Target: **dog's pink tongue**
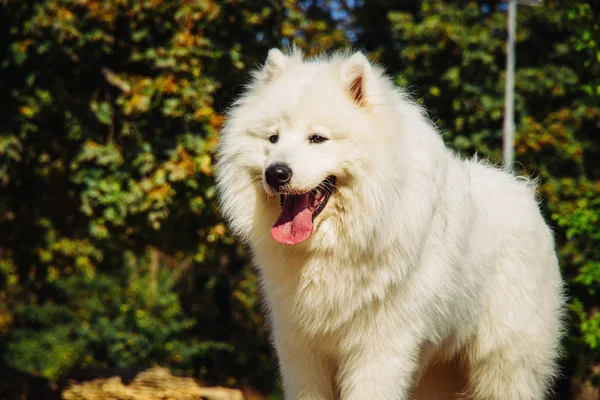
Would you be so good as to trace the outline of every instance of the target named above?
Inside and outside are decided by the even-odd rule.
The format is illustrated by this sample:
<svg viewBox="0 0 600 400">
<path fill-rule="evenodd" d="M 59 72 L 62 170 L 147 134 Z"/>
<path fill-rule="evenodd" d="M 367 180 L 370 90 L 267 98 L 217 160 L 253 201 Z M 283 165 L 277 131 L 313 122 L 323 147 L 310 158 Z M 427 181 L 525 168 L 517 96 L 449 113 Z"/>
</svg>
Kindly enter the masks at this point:
<svg viewBox="0 0 600 400">
<path fill-rule="evenodd" d="M 313 229 L 312 213 L 309 209 L 310 194 L 307 193 L 302 195 L 286 196 L 284 202 L 280 216 L 271 229 L 271 235 L 276 241 L 283 244 L 294 245 L 299 243 L 308 239 L 312 233 Z"/>
</svg>

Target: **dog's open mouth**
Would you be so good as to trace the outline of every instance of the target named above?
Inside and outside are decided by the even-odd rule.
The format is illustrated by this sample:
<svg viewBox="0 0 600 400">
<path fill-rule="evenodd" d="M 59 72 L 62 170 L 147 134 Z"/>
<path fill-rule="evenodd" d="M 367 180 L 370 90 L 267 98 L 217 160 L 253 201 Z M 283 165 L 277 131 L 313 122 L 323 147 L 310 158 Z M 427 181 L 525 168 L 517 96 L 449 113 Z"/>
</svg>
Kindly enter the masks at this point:
<svg viewBox="0 0 600 400">
<path fill-rule="evenodd" d="M 272 237 L 277 241 L 284 244 L 293 245 L 297 244 L 306 240 L 311 236 L 314 226 L 314 220 L 324 209 L 332 193 L 335 186 L 335 176 L 329 176 L 316 188 L 309 192 L 298 194 L 280 194 L 281 208 L 281 213 L 271 230 Z"/>
</svg>

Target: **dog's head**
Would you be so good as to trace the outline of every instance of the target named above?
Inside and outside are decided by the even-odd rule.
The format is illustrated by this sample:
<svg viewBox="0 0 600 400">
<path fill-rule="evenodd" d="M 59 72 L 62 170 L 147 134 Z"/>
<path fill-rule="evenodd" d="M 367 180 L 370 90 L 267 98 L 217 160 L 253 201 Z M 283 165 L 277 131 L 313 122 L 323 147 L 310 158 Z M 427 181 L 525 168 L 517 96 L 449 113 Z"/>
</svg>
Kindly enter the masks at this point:
<svg viewBox="0 0 600 400">
<path fill-rule="evenodd" d="M 373 140 L 373 135 L 383 135 L 387 127 L 379 126 L 378 105 L 393 101 L 388 82 L 374 66 L 359 52 L 351 56 L 335 55 L 327 59 L 304 60 L 297 51 L 288 56 L 273 48 L 269 53 L 265 66 L 254 74 L 254 79 L 246 92 L 233 106 L 220 141 L 217 184 L 224 213 L 233 229 L 244 238 L 259 237 L 264 240 L 265 222 L 269 223 L 272 240 L 285 244 L 294 245 L 305 241 L 319 233 L 326 235 L 339 226 L 345 213 L 352 209 L 357 193 L 353 189 L 360 183 L 363 196 L 360 207 L 373 207 L 377 201 L 369 198 L 369 190 L 377 190 L 370 185 L 387 173 L 385 161 L 379 156 L 388 144 L 385 140 Z"/>
</svg>

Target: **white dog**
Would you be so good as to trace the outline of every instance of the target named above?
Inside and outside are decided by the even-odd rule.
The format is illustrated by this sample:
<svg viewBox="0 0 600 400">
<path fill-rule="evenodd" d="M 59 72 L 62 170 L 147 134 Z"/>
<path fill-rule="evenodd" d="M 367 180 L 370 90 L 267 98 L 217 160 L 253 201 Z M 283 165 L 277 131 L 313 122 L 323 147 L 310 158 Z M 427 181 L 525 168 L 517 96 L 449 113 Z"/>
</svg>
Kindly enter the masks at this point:
<svg viewBox="0 0 600 400">
<path fill-rule="evenodd" d="M 555 375 L 564 305 L 563 288 L 552 234 L 539 211 L 534 184 L 475 161 L 461 160 L 447 148 L 421 108 L 360 53 L 304 60 L 297 49 L 287 56 L 274 48 L 242 97 L 232 107 L 220 141 L 217 184 L 223 212 L 233 232 L 251 246 L 269 312 L 286 398 L 297 400 L 341 399 L 346 400 L 442 399 L 543 400 Z"/>
</svg>

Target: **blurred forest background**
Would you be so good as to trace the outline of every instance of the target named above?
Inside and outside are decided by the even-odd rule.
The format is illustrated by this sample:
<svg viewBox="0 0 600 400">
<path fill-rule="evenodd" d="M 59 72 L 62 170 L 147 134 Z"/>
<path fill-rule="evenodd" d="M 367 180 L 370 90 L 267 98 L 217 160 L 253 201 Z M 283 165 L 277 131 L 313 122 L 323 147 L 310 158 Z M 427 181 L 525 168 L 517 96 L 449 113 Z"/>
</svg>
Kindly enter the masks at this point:
<svg viewBox="0 0 600 400">
<path fill-rule="evenodd" d="M 0 13 L 0 399 L 29 391 L 31 398 L 45 398 L 67 378 L 96 371 L 138 368 L 156 364 L 212 384 L 254 388 L 266 394 L 277 392 L 276 364 L 266 338 L 255 276 L 248 263 L 247 253 L 230 237 L 216 207 L 212 175 L 214 148 L 226 109 L 248 79 L 248 70 L 263 62 L 268 48 L 289 46 L 293 41 L 309 54 L 349 46 L 367 51 L 371 59 L 384 65 L 399 85 L 408 86 L 435 118 L 448 144 L 468 157 L 475 153 L 500 163 L 507 5 L 499 2 L 403 0 L 339 1 L 245 0 L 3 0 Z M 563 374 L 556 387 L 556 399 L 599 399 L 600 379 L 600 1 L 546 0 L 543 7 L 519 7 L 516 86 L 516 157 L 519 171 L 541 178 L 540 194 L 547 221 L 554 228 L 563 271 L 569 285 L 571 315 L 568 338 L 564 341 Z"/>
</svg>

